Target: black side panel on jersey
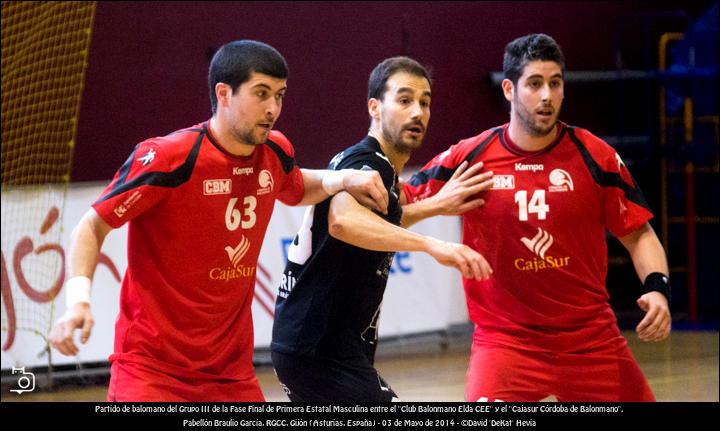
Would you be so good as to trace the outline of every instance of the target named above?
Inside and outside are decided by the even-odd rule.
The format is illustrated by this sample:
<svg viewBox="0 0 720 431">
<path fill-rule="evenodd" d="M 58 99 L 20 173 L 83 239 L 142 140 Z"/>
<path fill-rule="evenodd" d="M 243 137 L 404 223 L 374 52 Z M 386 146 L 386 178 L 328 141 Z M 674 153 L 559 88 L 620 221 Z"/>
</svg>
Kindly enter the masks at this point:
<svg viewBox="0 0 720 431">
<path fill-rule="evenodd" d="M 428 169 L 417 172 L 407 183 L 413 186 L 418 186 L 426 183 L 432 179 L 433 179 L 447 183 L 462 162 L 452 168 L 439 165 Z M 497 127 L 489 134 L 487 138 L 480 142 L 468 155 L 463 161 L 470 163 L 480 154 L 486 145 L 502 131 L 502 127 Z"/>
<path fill-rule="evenodd" d="M 603 170 L 594 159 L 586 147 L 576 135 L 573 127 L 567 126 L 569 136 L 576 146 L 582 157 L 595 182 L 603 187 L 616 187 L 622 189 L 628 200 L 638 205 L 650 210 L 650 206 L 646 201 L 640 189 L 635 182 L 634 178 L 630 175 L 633 184 L 629 185 L 624 181 L 619 173 L 608 172 Z"/>
<path fill-rule="evenodd" d="M 149 172 L 141 175 L 126 183 L 128 173 L 133 162 L 136 151 L 135 149 L 129 158 L 121 168 L 119 177 L 112 190 L 106 195 L 98 199 L 96 203 L 100 203 L 117 195 L 142 185 L 147 185 L 174 188 L 188 181 L 191 177 L 205 132 L 201 130 L 184 163 L 174 170 L 169 172 Z"/>
<path fill-rule="evenodd" d="M 283 170 L 285 174 L 289 174 L 296 165 L 295 159 L 287 154 L 285 152 L 278 144 L 268 139 L 266 142 L 266 144 L 278 157 L 281 163 Z"/>
</svg>

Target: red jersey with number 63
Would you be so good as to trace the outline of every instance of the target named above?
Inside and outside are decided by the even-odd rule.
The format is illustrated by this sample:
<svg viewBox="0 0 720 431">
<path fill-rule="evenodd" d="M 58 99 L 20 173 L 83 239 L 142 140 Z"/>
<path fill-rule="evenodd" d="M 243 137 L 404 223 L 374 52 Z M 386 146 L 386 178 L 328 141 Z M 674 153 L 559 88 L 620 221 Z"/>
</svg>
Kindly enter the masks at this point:
<svg viewBox="0 0 720 431">
<path fill-rule="evenodd" d="M 464 160 L 470 163 L 484 162 L 484 171 L 494 171 L 494 187 L 486 193 L 484 206 L 463 215 L 463 243 L 482 253 L 495 272 L 488 281 L 464 280 L 468 308 L 471 319 L 476 325 L 476 339 L 517 348 L 547 351 L 582 351 L 619 335 L 615 317 L 609 305 L 605 281 L 607 270 L 606 230 L 619 237 L 629 234 L 648 221 L 652 215 L 644 198 L 622 160 L 613 148 L 586 130 L 560 123 L 554 143 L 538 152 L 527 154 L 510 141 L 507 124 L 461 141 L 436 157 L 412 178 L 404 188 L 410 203 L 436 194 Z"/>
<path fill-rule="evenodd" d="M 122 285 L 112 361 L 143 365 L 186 380 L 243 380 L 254 378 L 252 359 L 254 342 L 251 309 L 255 284 L 255 272 L 262 243 L 276 198 L 290 205 L 298 203 L 304 195 L 302 174 L 295 163 L 293 146 L 280 132 L 272 131 L 265 145 L 258 145 L 249 157 L 232 156 L 216 143 L 207 122 L 161 137 L 149 139 L 139 144 L 93 206 L 99 215 L 115 229 L 128 221 L 128 267 Z"/>
</svg>

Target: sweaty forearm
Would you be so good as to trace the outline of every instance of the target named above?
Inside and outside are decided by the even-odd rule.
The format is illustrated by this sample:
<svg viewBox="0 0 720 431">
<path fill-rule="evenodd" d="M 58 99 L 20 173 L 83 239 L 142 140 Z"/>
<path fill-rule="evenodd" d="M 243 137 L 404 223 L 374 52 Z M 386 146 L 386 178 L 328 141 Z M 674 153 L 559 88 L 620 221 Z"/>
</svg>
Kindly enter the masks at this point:
<svg viewBox="0 0 720 431">
<path fill-rule="evenodd" d="M 404 228 L 408 228 L 413 225 L 427 218 L 433 217 L 440 214 L 438 206 L 429 199 L 424 200 L 409 204 L 403 206 L 403 214 L 401 222 L 401 226 Z"/>
<path fill-rule="evenodd" d="M 629 235 L 619 239 L 628 251 L 632 260 L 637 274 L 641 281 L 644 281 L 647 276 L 652 273 L 657 272 L 667 275 L 669 274 L 666 256 L 665 252 L 652 227 L 647 223 Z"/>
<path fill-rule="evenodd" d="M 331 196 L 323 189 L 322 182 L 323 176 L 327 171 L 323 170 L 301 169 L 303 177 L 305 193 L 302 200 L 298 204 L 299 206 L 312 205 L 319 203 Z"/>
<path fill-rule="evenodd" d="M 328 219 L 328 228 L 330 235 L 342 241 L 361 248 L 377 251 L 428 251 L 432 245 L 432 239 L 407 230 L 388 222 L 358 203 L 347 192 L 341 192 L 332 199 Z"/>
</svg>

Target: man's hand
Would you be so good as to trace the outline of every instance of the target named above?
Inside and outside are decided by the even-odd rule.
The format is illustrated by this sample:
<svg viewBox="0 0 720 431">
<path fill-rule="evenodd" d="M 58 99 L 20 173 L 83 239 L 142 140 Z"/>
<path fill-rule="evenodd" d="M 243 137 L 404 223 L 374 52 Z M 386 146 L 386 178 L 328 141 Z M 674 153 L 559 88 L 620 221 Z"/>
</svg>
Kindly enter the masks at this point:
<svg viewBox="0 0 720 431">
<path fill-rule="evenodd" d="M 447 242 L 439 240 L 435 240 L 433 245 L 427 252 L 440 263 L 447 266 L 451 266 L 459 270 L 466 279 L 488 280 L 493 272 L 485 258 L 482 255 L 465 245 Z"/>
<path fill-rule="evenodd" d="M 668 337 L 671 329 L 671 317 L 667 300 L 660 292 L 651 291 L 641 296 L 637 301 L 639 307 L 646 312 L 645 316 L 636 328 L 639 338 L 643 341 L 661 341 Z"/>
<path fill-rule="evenodd" d="M 343 179 L 343 189 L 353 196 L 358 203 L 368 208 L 382 213 L 387 215 L 388 201 L 388 194 L 381 177 L 377 171 L 369 171 L 355 170 L 347 169 Z"/>
<path fill-rule="evenodd" d="M 89 304 L 85 302 L 75 304 L 72 308 L 67 310 L 63 316 L 58 320 L 52 329 L 48 338 L 51 345 L 64 355 L 72 356 L 77 354 L 79 350 L 74 341 L 74 333 L 75 329 L 81 329 L 81 343 L 86 343 L 91 333 L 94 322 Z"/>
<path fill-rule="evenodd" d="M 493 184 L 493 171 L 479 173 L 484 165 L 481 161 L 469 168 L 467 160 L 458 167 L 453 175 L 438 193 L 428 199 L 437 207 L 438 215 L 459 215 L 477 207 L 482 206 L 485 202 L 483 198 L 468 199 L 478 194 L 491 188 Z"/>
</svg>

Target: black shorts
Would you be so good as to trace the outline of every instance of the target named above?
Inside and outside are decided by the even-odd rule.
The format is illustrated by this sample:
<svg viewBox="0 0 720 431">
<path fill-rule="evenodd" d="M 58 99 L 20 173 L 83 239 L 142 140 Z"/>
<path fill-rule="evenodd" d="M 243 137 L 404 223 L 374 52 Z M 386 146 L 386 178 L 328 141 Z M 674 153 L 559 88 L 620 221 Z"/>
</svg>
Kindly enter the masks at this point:
<svg viewBox="0 0 720 431">
<path fill-rule="evenodd" d="M 350 358 L 341 360 L 335 359 L 290 355 L 272 351 L 271 355 L 275 372 L 289 399 L 294 402 L 389 402 L 398 397 L 364 356 Z"/>
</svg>

